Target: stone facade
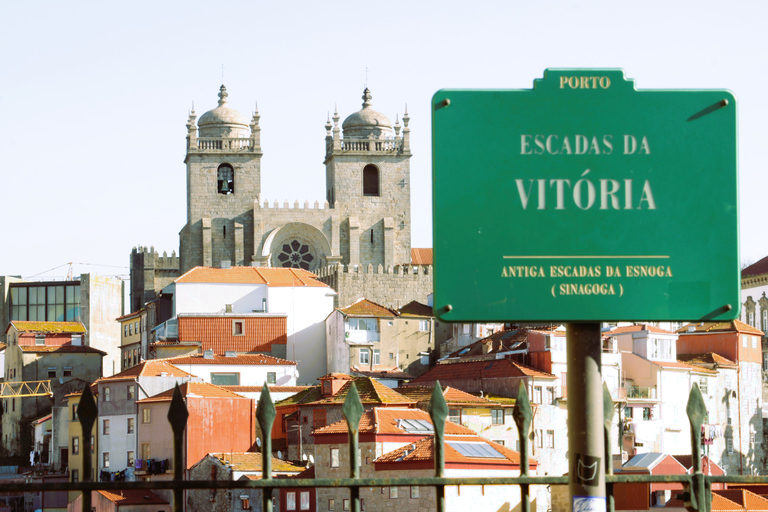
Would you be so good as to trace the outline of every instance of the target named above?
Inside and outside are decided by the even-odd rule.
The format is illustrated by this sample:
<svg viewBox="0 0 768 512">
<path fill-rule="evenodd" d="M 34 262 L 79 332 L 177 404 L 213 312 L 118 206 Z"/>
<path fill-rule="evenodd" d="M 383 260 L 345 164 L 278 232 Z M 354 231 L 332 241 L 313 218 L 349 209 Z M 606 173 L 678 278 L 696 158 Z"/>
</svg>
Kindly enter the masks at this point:
<svg viewBox="0 0 768 512">
<path fill-rule="evenodd" d="M 410 134 L 408 113 L 392 126 L 387 117 L 371 109 L 371 92 L 365 89 L 363 108 L 346 119 L 341 131 L 338 112 L 326 125 L 326 199 L 324 203 L 270 203 L 261 198 L 261 158 L 259 114 L 255 113 L 250 122 L 228 107 L 226 89 L 222 85 L 218 107 L 197 118 L 193 110 L 187 124 L 187 222 L 180 232 L 180 258 L 158 258 L 154 250 L 134 249 L 131 259 L 131 305 L 134 312 L 152 300 L 167 283 L 195 266 L 221 267 L 242 265 L 296 267 L 322 274 L 323 280 L 338 292 L 337 307 L 364 297 L 396 308 L 414 299 L 425 303 L 432 290 L 431 267 L 411 267 L 410 156 Z"/>
</svg>

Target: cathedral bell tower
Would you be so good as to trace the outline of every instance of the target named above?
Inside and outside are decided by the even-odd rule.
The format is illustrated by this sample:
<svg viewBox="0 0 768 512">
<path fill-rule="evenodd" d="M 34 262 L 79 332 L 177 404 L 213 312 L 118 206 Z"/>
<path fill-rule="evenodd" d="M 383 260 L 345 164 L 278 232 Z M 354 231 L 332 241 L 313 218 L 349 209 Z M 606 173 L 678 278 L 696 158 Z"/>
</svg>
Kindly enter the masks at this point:
<svg viewBox="0 0 768 512">
<path fill-rule="evenodd" d="M 402 136 L 400 122 L 396 119 L 394 130 L 389 118 L 371 108 L 371 91 L 366 87 L 363 93 L 363 108 L 347 117 L 342 124 L 343 138 L 340 133 L 338 112 L 334 113 L 332 126 L 329 118 L 326 127 L 326 197 L 332 208 L 337 209 L 341 220 L 340 252 L 343 264 L 354 266 L 381 265 L 385 268 L 410 262 L 411 235 L 410 210 L 410 146 L 407 107 L 403 119 Z"/>
<path fill-rule="evenodd" d="M 253 249 L 253 205 L 260 192 L 260 176 L 261 156 L 259 118 L 258 110 L 254 113 L 250 123 L 238 112 L 227 105 L 228 92 L 223 84 L 219 93 L 218 106 L 202 115 L 198 121 L 194 110 L 190 113 L 187 128 L 186 174 L 187 180 L 187 222 L 180 232 L 180 270 L 182 274 L 195 266 L 225 267 L 247 265 L 251 260 Z"/>
</svg>

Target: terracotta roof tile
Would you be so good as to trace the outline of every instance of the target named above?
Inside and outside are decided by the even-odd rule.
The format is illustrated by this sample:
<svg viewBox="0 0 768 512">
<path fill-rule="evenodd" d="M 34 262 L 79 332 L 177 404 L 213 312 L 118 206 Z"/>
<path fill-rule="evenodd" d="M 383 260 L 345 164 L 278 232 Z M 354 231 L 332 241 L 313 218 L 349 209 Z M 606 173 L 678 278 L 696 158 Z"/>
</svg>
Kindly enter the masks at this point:
<svg viewBox="0 0 768 512">
<path fill-rule="evenodd" d="M 283 316 L 278 317 L 220 316 L 190 316 L 178 315 L 179 342 L 201 342 L 201 350 L 212 349 L 215 354 L 223 354 L 227 351 L 233 351 L 241 353 L 256 352 L 271 352 L 273 345 L 287 345 L 287 319 Z M 233 335 L 233 324 L 233 320 L 243 320 L 243 335 Z"/>
<path fill-rule="evenodd" d="M 750 491 L 743 489 L 729 489 L 725 490 L 712 490 L 713 496 L 718 495 L 726 499 L 743 507 L 739 510 L 754 511 L 764 511 L 768 510 L 768 499 Z M 713 507 L 712 508 L 713 511 L 718 510 Z M 725 509 L 729 510 L 733 509 Z"/>
<path fill-rule="evenodd" d="M 460 357 L 465 358 L 477 356 L 487 356 L 483 359 L 491 359 L 495 358 L 495 353 L 513 350 L 522 349 L 526 347 L 529 330 L 524 328 L 522 329 L 509 329 L 496 332 L 489 336 L 457 350 L 450 354 L 448 358 L 453 358 Z"/>
<path fill-rule="evenodd" d="M 305 470 L 291 478 L 298 479 L 314 479 L 315 477 L 315 467 L 316 466 L 312 465 Z"/>
<path fill-rule="evenodd" d="M 428 413 L 420 409 L 408 408 L 375 407 L 363 413 L 359 425 L 359 434 L 408 434 L 407 430 L 399 425 L 398 420 L 422 420 L 432 424 L 431 419 Z M 349 428 L 345 419 L 311 431 L 313 435 L 318 435 L 347 433 Z M 475 435 L 475 432 L 468 428 L 446 420 L 446 434 L 465 435 Z"/>
<path fill-rule="evenodd" d="M 353 378 L 354 377 L 348 374 L 336 372 L 332 372 L 330 373 L 318 378 L 318 380 L 328 379 L 345 380 L 352 380 Z"/>
<path fill-rule="evenodd" d="M 276 403 L 275 406 L 287 406 L 299 404 L 313 403 L 322 397 L 322 393 L 319 385 L 315 385 Z"/>
<path fill-rule="evenodd" d="M 339 308 L 339 311 L 348 316 L 384 317 L 394 317 L 398 314 L 393 310 L 363 298 L 344 308 Z"/>
<path fill-rule="evenodd" d="M 738 364 L 716 353 L 710 352 L 709 353 L 697 354 L 678 354 L 677 357 L 680 361 L 691 364 L 698 365 L 710 364 L 712 365 L 737 367 Z"/>
<path fill-rule="evenodd" d="M 400 394 L 388 387 L 369 377 L 359 377 L 345 383 L 335 395 L 323 397 L 312 404 L 344 404 L 347 394 L 354 382 L 360 397 L 361 404 L 400 404 L 404 405 L 413 404 L 414 401 Z"/>
<path fill-rule="evenodd" d="M 768 256 L 767 256 L 743 269 L 741 272 L 741 277 L 744 278 L 750 276 L 758 275 L 768 273 Z"/>
<path fill-rule="evenodd" d="M 433 265 L 433 248 L 411 248 L 411 263 L 418 265 Z"/>
<path fill-rule="evenodd" d="M 87 332 L 86 328 L 82 322 L 51 322 L 23 321 L 15 320 L 9 323 L 19 332 L 44 333 L 64 333 L 83 334 Z"/>
<path fill-rule="evenodd" d="M 684 335 L 693 332 L 699 333 L 708 332 L 737 332 L 762 336 L 764 333 L 760 330 L 738 320 L 732 320 L 734 321 L 722 322 L 703 322 L 687 324 L 677 330 L 677 334 Z M 695 329 L 692 332 L 690 329 L 691 327 Z"/>
<path fill-rule="evenodd" d="M 228 452 L 226 453 L 210 453 L 209 455 L 217 459 L 231 467 L 235 471 L 242 472 L 246 471 L 261 472 L 263 463 L 262 458 L 262 453 L 258 452 Z M 299 473 L 305 469 L 301 466 L 298 466 L 286 461 L 272 457 L 272 471 L 293 472 Z"/>
<path fill-rule="evenodd" d="M 244 399 L 244 397 L 222 387 L 202 382 L 185 382 L 179 386 L 183 398 L 190 396 L 196 396 L 208 398 L 237 398 Z M 174 388 L 165 391 L 153 396 L 137 401 L 137 403 L 162 402 L 171 400 L 174 392 Z"/>
<path fill-rule="evenodd" d="M 134 379 L 138 377 L 158 377 L 163 375 L 173 377 L 191 377 L 193 375 L 173 365 L 165 358 L 160 360 L 146 360 L 117 374 L 99 379 L 99 381 L 104 381 L 127 380 Z"/>
<path fill-rule="evenodd" d="M 534 369 L 509 359 L 488 359 L 476 361 L 465 361 L 460 360 L 447 360 L 441 361 L 435 366 L 419 377 L 405 385 L 410 386 L 425 385 L 429 382 L 439 381 L 448 382 L 458 379 L 496 378 L 513 377 L 523 377 L 528 376 L 546 378 L 555 378 L 554 375 Z"/>
<path fill-rule="evenodd" d="M 433 308 L 427 305 L 421 303 L 414 300 L 403 306 L 397 312 L 402 316 L 434 317 Z"/>
<path fill-rule="evenodd" d="M 397 367 L 388 367 L 374 366 L 373 370 L 365 369 L 361 369 L 356 366 L 354 366 L 349 369 L 357 376 L 369 377 L 377 379 L 386 379 L 409 380 L 414 378 L 413 376 L 401 370 Z"/>
<path fill-rule="evenodd" d="M 105 352 L 89 346 L 75 345 L 66 345 L 50 346 L 35 345 L 25 346 L 19 345 L 18 347 L 25 353 L 89 353 L 100 354 L 103 356 L 108 354 Z"/>
<path fill-rule="evenodd" d="M 498 464 L 500 459 L 487 457 L 467 457 L 450 446 L 450 441 L 477 443 L 483 443 L 495 449 L 505 458 L 504 462 L 519 465 L 521 457 L 519 453 L 475 435 L 459 436 L 452 436 L 446 435 L 445 456 L 446 463 L 472 463 L 483 462 L 491 464 Z M 374 462 L 418 462 L 434 461 L 434 436 L 429 436 L 414 443 L 397 449 L 378 457 Z M 535 468 L 537 464 L 536 459 L 530 459 L 530 465 Z"/>
<path fill-rule="evenodd" d="M 449 386 L 442 386 L 443 396 L 448 404 L 461 404 L 484 405 L 493 406 L 493 403 L 485 398 L 479 397 Z M 434 386 L 415 386 L 411 387 L 404 387 L 396 388 L 396 391 L 418 402 L 429 402 L 432 397 Z"/>
<path fill-rule="evenodd" d="M 716 374 L 717 372 L 714 370 L 709 369 L 703 366 L 695 365 L 690 364 L 678 361 L 676 362 L 665 361 L 651 360 L 652 363 L 664 368 L 674 368 L 685 369 L 702 373 Z"/>
<path fill-rule="evenodd" d="M 143 309 L 129 313 L 126 314 L 116 318 L 115 320 L 117 321 L 121 321 L 130 318 L 134 317 L 138 318 L 142 313 L 146 311 L 146 308 L 141 308 Z"/>
<path fill-rule="evenodd" d="M 228 385 L 222 385 L 223 388 L 236 393 L 260 393 L 264 387 L 261 386 L 250 386 Z M 298 393 L 310 388 L 309 386 L 268 386 L 270 393 Z"/>
<path fill-rule="evenodd" d="M 96 491 L 110 501 L 114 503 L 118 506 L 141 505 L 168 505 L 169 503 L 150 490 L 132 489 L 123 489 L 115 492 L 101 490 Z"/>
<path fill-rule="evenodd" d="M 295 362 L 279 358 L 266 354 L 240 354 L 233 357 L 229 357 L 222 355 L 215 355 L 211 358 L 205 358 L 203 354 L 176 356 L 164 359 L 164 360 L 176 365 L 204 365 L 208 364 L 215 365 L 289 365 L 296 366 Z"/>
<path fill-rule="evenodd" d="M 613 336 L 625 333 L 632 332 L 638 332 L 645 331 L 662 334 L 674 334 L 673 332 L 662 329 L 649 324 L 639 324 L 635 325 L 619 327 L 605 333 L 604 332 L 604 336 Z"/>
<path fill-rule="evenodd" d="M 329 286 L 317 280 L 316 275 L 304 269 L 264 267 L 248 267 L 242 266 L 227 268 L 195 267 L 176 279 L 174 283 L 221 283 L 244 284 L 265 284 L 271 287 L 327 287 Z"/>
</svg>

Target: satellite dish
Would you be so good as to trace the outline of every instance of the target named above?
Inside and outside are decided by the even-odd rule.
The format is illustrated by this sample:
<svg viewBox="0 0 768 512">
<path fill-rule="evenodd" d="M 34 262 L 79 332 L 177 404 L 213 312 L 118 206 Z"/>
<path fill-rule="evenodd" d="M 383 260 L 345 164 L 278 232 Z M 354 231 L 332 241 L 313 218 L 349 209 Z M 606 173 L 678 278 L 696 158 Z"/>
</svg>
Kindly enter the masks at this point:
<svg viewBox="0 0 768 512">
<path fill-rule="evenodd" d="M 299 372 L 297 368 L 294 373 L 294 376 L 297 380 L 299 377 Z"/>
<path fill-rule="evenodd" d="M 260 438 L 257 438 L 256 443 L 258 447 L 261 447 L 261 442 Z"/>
<path fill-rule="evenodd" d="M 309 459 L 310 463 L 314 464 L 314 459 L 313 455 L 309 455 Z"/>
<path fill-rule="evenodd" d="M 280 450 L 278 450 L 277 455 L 278 458 L 281 459 L 282 459 L 282 454 Z"/>
<path fill-rule="evenodd" d="M 305 453 L 302 457 L 303 460 L 306 461 L 308 460 L 308 458 L 306 454 Z"/>
</svg>

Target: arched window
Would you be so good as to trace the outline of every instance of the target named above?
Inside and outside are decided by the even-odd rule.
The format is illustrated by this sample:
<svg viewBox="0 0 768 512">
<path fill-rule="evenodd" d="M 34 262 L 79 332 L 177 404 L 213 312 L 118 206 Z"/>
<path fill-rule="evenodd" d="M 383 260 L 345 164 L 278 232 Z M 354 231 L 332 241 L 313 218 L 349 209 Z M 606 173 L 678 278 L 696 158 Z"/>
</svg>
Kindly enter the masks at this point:
<svg viewBox="0 0 768 512">
<path fill-rule="evenodd" d="M 220 164 L 217 173 L 217 192 L 226 195 L 234 193 L 234 168 L 229 164 Z"/>
<path fill-rule="evenodd" d="M 379 175 L 379 170 L 374 164 L 367 164 L 363 170 L 363 196 L 380 196 Z"/>
</svg>

